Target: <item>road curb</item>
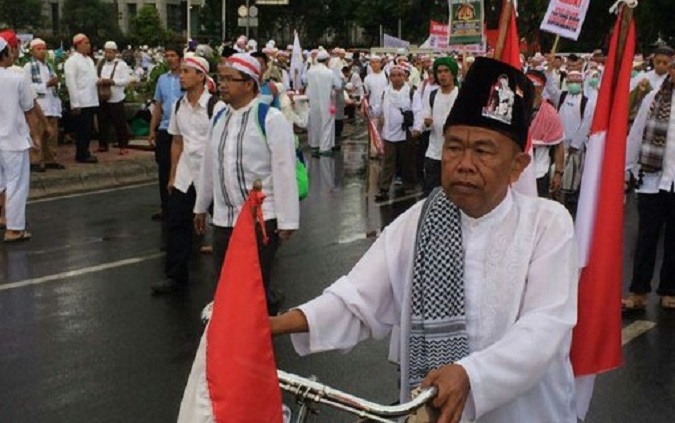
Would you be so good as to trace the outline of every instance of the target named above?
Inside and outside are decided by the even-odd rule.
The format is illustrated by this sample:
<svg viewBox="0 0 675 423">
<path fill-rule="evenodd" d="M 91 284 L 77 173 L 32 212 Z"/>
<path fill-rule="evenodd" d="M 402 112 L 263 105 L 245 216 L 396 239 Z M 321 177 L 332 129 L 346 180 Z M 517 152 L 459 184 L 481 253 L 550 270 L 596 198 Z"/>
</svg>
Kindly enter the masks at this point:
<svg viewBox="0 0 675 423">
<path fill-rule="evenodd" d="M 102 163 L 90 165 L 73 165 L 62 171 L 49 171 L 43 174 L 31 173 L 29 200 L 87 192 L 152 182 L 157 181 L 158 176 L 156 164 L 153 157 L 149 157 L 115 162 L 111 163 Z"/>
</svg>

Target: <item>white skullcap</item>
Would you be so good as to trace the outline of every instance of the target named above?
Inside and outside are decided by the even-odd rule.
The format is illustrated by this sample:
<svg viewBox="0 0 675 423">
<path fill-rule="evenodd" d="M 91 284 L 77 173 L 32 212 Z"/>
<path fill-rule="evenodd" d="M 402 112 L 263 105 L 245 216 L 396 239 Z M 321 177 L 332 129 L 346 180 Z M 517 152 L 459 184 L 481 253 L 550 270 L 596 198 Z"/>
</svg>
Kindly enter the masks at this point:
<svg viewBox="0 0 675 423">
<path fill-rule="evenodd" d="M 261 66 L 258 60 L 250 54 L 246 53 L 237 53 L 227 58 L 226 63 L 227 66 L 251 77 L 257 82 L 259 82 L 261 75 Z"/>
<path fill-rule="evenodd" d="M 117 50 L 118 48 L 117 44 L 113 41 L 107 41 L 104 45 L 104 49 L 106 49 Z"/>
<path fill-rule="evenodd" d="M 257 43 L 256 40 L 252 39 L 248 41 L 247 44 L 250 47 L 257 47 Z"/>
<path fill-rule="evenodd" d="M 321 50 L 318 54 L 317 56 L 317 60 L 320 61 L 328 60 L 330 58 L 330 54 L 326 51 L 325 50 Z"/>
<path fill-rule="evenodd" d="M 332 49 L 331 53 L 336 54 L 338 54 L 340 51 L 341 50 L 337 47 L 336 47 Z"/>
<path fill-rule="evenodd" d="M 32 40 L 29 45 L 30 49 L 32 49 L 37 46 L 41 45 L 46 47 L 46 42 L 43 40 L 39 38 L 36 38 Z"/>
<path fill-rule="evenodd" d="M 293 45 L 289 45 L 291 44 L 287 45 L 286 50 L 292 50 L 294 49 Z"/>
<path fill-rule="evenodd" d="M 378 55 L 372 55 L 370 58 L 371 62 L 373 60 L 378 61 L 382 61 L 382 57 L 381 57 Z"/>
<path fill-rule="evenodd" d="M 73 38 L 73 45 L 77 46 L 77 45 L 85 39 L 88 37 L 85 34 L 81 33 L 78 34 L 76 34 Z"/>
<path fill-rule="evenodd" d="M 348 90 L 352 90 L 354 88 L 354 84 L 350 82 L 345 85 L 345 89 Z"/>
<path fill-rule="evenodd" d="M 196 69 L 208 76 L 209 70 L 209 62 L 202 57 L 194 55 L 190 55 L 185 57 L 182 62 L 183 66 L 191 67 Z"/>
</svg>

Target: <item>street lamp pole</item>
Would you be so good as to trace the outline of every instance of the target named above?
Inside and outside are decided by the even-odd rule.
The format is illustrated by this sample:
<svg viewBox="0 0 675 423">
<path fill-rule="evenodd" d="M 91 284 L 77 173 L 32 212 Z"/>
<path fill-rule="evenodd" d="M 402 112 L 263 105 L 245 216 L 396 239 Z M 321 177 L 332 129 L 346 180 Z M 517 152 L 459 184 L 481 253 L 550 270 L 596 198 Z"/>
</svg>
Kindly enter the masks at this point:
<svg viewBox="0 0 675 423">
<path fill-rule="evenodd" d="M 246 8 L 247 12 L 246 23 L 246 36 L 247 40 L 249 38 L 250 26 L 250 0 L 246 0 Z"/>
<path fill-rule="evenodd" d="M 227 35 L 226 26 L 226 8 L 227 2 L 226 0 L 222 0 L 222 12 L 221 17 L 222 21 L 221 32 L 222 32 L 221 36 L 223 43 L 225 40 Z"/>
<path fill-rule="evenodd" d="M 186 2 L 187 6 L 187 31 L 186 29 L 187 35 L 187 41 L 188 45 L 190 41 L 191 27 L 191 0 L 187 0 Z"/>
</svg>

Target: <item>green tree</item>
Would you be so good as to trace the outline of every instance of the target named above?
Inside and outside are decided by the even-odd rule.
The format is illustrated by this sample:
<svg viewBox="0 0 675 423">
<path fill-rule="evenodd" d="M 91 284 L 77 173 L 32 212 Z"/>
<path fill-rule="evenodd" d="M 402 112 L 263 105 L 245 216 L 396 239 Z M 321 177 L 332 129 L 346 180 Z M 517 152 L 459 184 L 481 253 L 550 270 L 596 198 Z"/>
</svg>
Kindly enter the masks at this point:
<svg viewBox="0 0 675 423">
<path fill-rule="evenodd" d="M 90 38 L 93 46 L 101 46 L 106 40 L 112 40 L 121 41 L 124 37 L 118 25 L 116 3 L 104 3 L 100 0 L 65 0 L 62 11 L 63 17 L 62 24 L 65 31 L 69 34 L 84 33 Z"/>
<path fill-rule="evenodd" d="M 8 27 L 16 29 L 30 29 L 39 28 L 43 23 L 44 17 L 42 14 L 42 0 L 0 0 L 0 27 Z"/>
<path fill-rule="evenodd" d="M 167 31 L 163 26 L 158 11 L 154 5 L 149 4 L 145 4 L 130 21 L 130 25 L 129 38 L 134 45 L 146 44 L 155 46 L 158 45 L 164 45 L 168 37 Z"/>
</svg>

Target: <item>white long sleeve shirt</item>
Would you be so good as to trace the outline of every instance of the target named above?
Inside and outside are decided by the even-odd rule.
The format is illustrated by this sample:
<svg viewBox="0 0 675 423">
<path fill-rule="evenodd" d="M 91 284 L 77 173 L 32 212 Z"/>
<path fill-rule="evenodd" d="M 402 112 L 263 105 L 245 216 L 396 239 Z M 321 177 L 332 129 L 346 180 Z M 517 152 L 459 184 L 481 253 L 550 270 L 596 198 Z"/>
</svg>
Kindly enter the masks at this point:
<svg viewBox="0 0 675 423">
<path fill-rule="evenodd" d="M 98 107 L 99 103 L 96 83 L 98 79 L 95 65 L 92 59 L 75 51 L 66 61 L 64 65 L 64 69 L 67 87 L 70 99 L 71 108 L 77 108 Z"/>
<path fill-rule="evenodd" d="M 423 103 L 423 118 L 431 117 L 433 121 L 431 127 L 425 127 L 424 129 L 430 130 L 429 143 L 425 157 L 435 160 L 441 160 L 444 137 L 443 128 L 450 112 L 455 103 L 458 93 L 458 87 L 455 86 L 449 94 L 444 94 L 440 88 L 437 91 L 432 109 L 430 103 L 429 96 L 425 96 Z M 431 90 L 428 91 L 430 96 Z"/>
<path fill-rule="evenodd" d="M 400 90 L 395 90 L 391 85 L 387 87 L 383 95 L 383 100 L 380 106 L 373 107 L 373 115 L 383 119 L 383 124 L 381 134 L 382 139 L 391 142 L 398 142 L 405 141 L 407 137 L 406 131 L 403 130 L 402 126 L 404 121 L 402 112 L 412 110 L 410 95 L 410 87 L 405 83 Z"/>
<path fill-rule="evenodd" d="M 552 80 L 552 73 L 547 73 L 546 93 L 558 110 L 563 125 L 565 136 L 564 142 L 566 146 L 579 149 L 585 145 L 589 137 L 596 103 L 593 99 L 588 98 L 583 115 L 581 112 L 582 94 L 572 95 L 568 91 L 564 99 L 564 103 L 560 104 L 563 92 Z"/>
<path fill-rule="evenodd" d="M 651 173 L 644 173 L 641 187 L 635 191 L 644 194 L 654 194 L 662 190 L 670 192 L 674 189 L 675 177 L 675 106 L 671 110 L 666 141 L 666 146 L 663 163 L 662 171 Z M 659 90 L 652 90 L 644 99 L 641 105 L 628 137 L 628 142 L 626 158 L 626 169 L 632 171 L 636 178 L 638 177 L 640 166 L 638 162 L 645 129 L 651 106 Z M 675 92 L 673 95 L 673 101 L 675 101 Z"/>
<path fill-rule="evenodd" d="M 45 63 L 36 60 L 28 62 L 24 66 L 24 76 L 31 86 L 33 91 L 37 96 L 37 101 L 46 117 L 61 117 L 62 113 L 62 104 L 60 99 L 56 94 L 55 87 L 47 87 L 47 82 L 51 79 L 54 74 Z M 33 82 L 32 65 L 37 65 L 39 73 L 39 82 Z"/>
<path fill-rule="evenodd" d="M 124 101 L 125 97 L 125 88 L 131 81 L 131 73 L 127 64 L 122 60 L 116 58 L 112 61 L 106 61 L 103 65 L 101 71 L 101 78 L 106 79 L 112 79 L 114 83 L 111 87 L 112 97 L 106 102 L 111 103 L 118 103 Z"/>
<path fill-rule="evenodd" d="M 471 389 L 462 420 L 483 423 L 542 422 L 576 423 L 574 378 L 569 356 L 572 332 L 577 316 L 577 292 L 578 274 L 576 246 L 572 219 L 562 206 L 552 201 L 510 192 L 502 203 L 479 220 L 461 215 L 464 264 L 465 305 L 470 354 L 458 362 L 466 371 L 470 379 Z M 326 289 L 321 296 L 299 307 L 308 319 L 310 332 L 292 335 L 293 346 L 300 355 L 329 350 L 348 350 L 369 337 L 380 339 L 392 334 L 390 358 L 401 364 L 401 380 L 408 379 L 411 290 L 416 236 L 422 203 L 418 203 L 389 225 L 351 272 Z M 410 399 L 403 383 L 400 394 L 402 402 Z"/>
<path fill-rule="evenodd" d="M 384 71 L 377 73 L 371 73 L 367 75 L 363 82 L 363 87 L 370 106 L 374 108 L 380 106 L 382 99 L 382 95 L 389 83 Z"/>
<path fill-rule="evenodd" d="M 205 89 L 194 108 L 187 99 L 187 94 L 179 98 L 173 106 L 168 131 L 172 136 L 181 136 L 183 141 L 183 149 L 177 164 L 174 182 L 174 187 L 185 194 L 193 183 L 198 190 L 198 182 L 204 155 L 209 138 L 210 120 L 208 113 L 208 102 L 212 95 Z M 218 102 L 214 108 L 214 116 L 221 109 L 225 107 L 224 103 Z M 176 114 L 176 104 L 182 103 Z"/>
<path fill-rule="evenodd" d="M 258 103 L 261 101 L 257 98 L 246 106 L 236 110 L 230 107 L 213 123 L 197 186 L 197 197 L 194 213 L 205 213 L 213 200 L 213 224 L 220 227 L 233 227 L 241 209 L 256 179 L 262 181 L 262 190 L 266 197 L 263 203 L 263 215 L 265 220 L 277 219 L 278 228 L 282 230 L 293 230 L 299 228 L 299 201 L 296 174 L 296 160 L 294 138 L 292 127 L 278 109 L 270 108 L 265 119 L 266 140 L 258 127 Z"/>
</svg>

